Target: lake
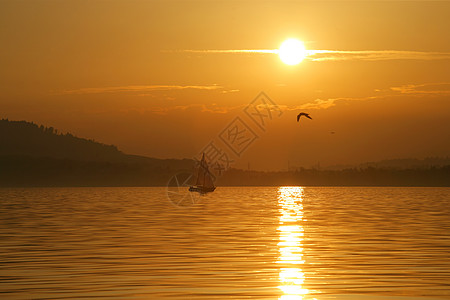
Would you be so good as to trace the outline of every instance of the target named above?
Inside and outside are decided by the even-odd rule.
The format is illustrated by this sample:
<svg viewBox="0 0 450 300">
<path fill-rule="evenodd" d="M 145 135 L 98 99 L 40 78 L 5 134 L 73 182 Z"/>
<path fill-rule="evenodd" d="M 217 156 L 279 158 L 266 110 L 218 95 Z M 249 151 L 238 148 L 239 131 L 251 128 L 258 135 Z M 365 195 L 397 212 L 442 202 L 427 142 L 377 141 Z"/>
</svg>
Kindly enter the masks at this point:
<svg viewBox="0 0 450 300">
<path fill-rule="evenodd" d="M 281 300 L 376 299 L 393 300 L 416 299 L 450 299 L 450 188 L 278 187 L 218 187 L 214 193 L 201 196 L 162 188 L 30 188 L 0 189 L 0 299 L 61 299 L 65 298 L 158 299 L 277 299 Z"/>
</svg>

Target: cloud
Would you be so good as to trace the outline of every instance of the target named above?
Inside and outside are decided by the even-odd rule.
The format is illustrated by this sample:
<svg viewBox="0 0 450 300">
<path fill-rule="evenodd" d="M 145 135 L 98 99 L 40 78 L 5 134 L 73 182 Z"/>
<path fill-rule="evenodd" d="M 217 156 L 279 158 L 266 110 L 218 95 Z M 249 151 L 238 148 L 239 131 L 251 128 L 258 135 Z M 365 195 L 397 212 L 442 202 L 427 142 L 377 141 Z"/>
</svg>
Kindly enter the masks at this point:
<svg viewBox="0 0 450 300">
<path fill-rule="evenodd" d="M 383 98 L 386 96 L 368 96 L 366 97 L 353 98 L 351 97 L 344 97 L 324 99 L 315 99 L 314 101 L 305 103 L 301 105 L 293 106 L 280 106 L 283 111 L 295 111 L 305 109 L 326 109 L 337 105 L 337 102 L 361 101 L 363 101 L 371 100 L 379 98 Z"/>
<path fill-rule="evenodd" d="M 392 87 L 384 92 L 388 92 L 374 96 L 358 97 L 343 97 L 324 99 L 316 99 L 313 101 L 297 106 L 281 106 L 282 110 L 287 111 L 295 111 L 305 109 L 326 109 L 335 106 L 340 102 L 366 101 L 370 100 L 400 97 L 404 97 L 408 95 L 412 95 L 420 97 L 433 96 L 450 95 L 450 83 L 427 83 L 423 84 L 410 84 L 397 87 Z M 383 91 L 376 89 L 377 93 Z"/>
<path fill-rule="evenodd" d="M 241 91 L 238 89 L 233 89 L 231 90 L 225 90 L 220 93 L 233 93 Z"/>
<path fill-rule="evenodd" d="M 278 54 L 279 50 L 277 49 L 230 49 L 226 50 L 226 49 L 222 50 L 218 49 L 212 49 L 210 50 L 163 50 L 163 52 L 170 53 L 198 53 L 209 54 L 207 53 L 214 54 L 218 54 L 222 53 L 227 54 L 225 53 L 232 54 L 246 53 L 263 54 Z"/>
<path fill-rule="evenodd" d="M 450 59 L 450 53 L 446 52 L 431 52 L 409 51 L 386 50 L 374 51 L 350 51 L 328 50 L 309 50 L 307 59 L 314 61 L 337 61 L 358 60 L 369 61 L 392 60 L 441 60 Z"/>
<path fill-rule="evenodd" d="M 319 98 L 309 102 L 299 105 L 292 106 L 286 105 L 260 105 L 259 109 L 263 111 L 268 110 L 279 112 L 280 110 L 283 112 L 305 110 L 318 110 L 331 108 L 339 104 L 358 101 L 363 101 L 388 99 L 403 97 L 413 95 L 423 97 L 430 95 L 446 95 L 450 94 L 450 83 L 427 83 L 423 84 L 410 84 L 397 87 L 392 87 L 386 90 L 375 89 L 376 96 L 354 97 L 340 97 L 324 99 Z M 189 110 L 200 112 L 205 112 L 219 114 L 234 113 L 245 108 L 249 104 L 245 104 L 234 106 L 220 106 L 215 103 L 210 104 L 194 104 L 160 107 L 146 108 L 141 111 L 165 115 L 171 113 L 183 112 Z M 239 90 L 231 90 L 228 92 L 235 92 Z"/>
<path fill-rule="evenodd" d="M 321 62 L 319 61 L 353 61 L 357 60 L 364 61 L 401 60 L 445 60 L 450 59 L 450 52 L 430 52 L 412 51 L 390 50 L 306 50 L 306 56 L 305 60 Z M 163 52 L 176 53 L 188 53 L 211 54 L 278 54 L 280 50 L 276 49 L 212 49 L 210 50 L 166 50 Z"/>
<path fill-rule="evenodd" d="M 413 94 L 418 95 L 422 94 L 431 95 L 443 95 L 450 94 L 450 83 L 428 83 L 424 84 L 412 84 L 404 85 L 397 87 L 391 87 L 390 89 L 393 91 L 398 92 L 402 94 Z"/>
<path fill-rule="evenodd" d="M 181 105 L 161 107 L 157 107 L 142 109 L 138 111 L 143 112 L 148 112 L 162 115 L 166 115 L 172 113 L 183 112 L 187 110 L 193 110 L 199 112 L 204 112 L 224 114 L 240 109 L 243 109 L 244 105 L 232 106 L 220 106 L 216 104 L 207 105 L 205 104 L 189 104 L 187 105 Z"/>
<path fill-rule="evenodd" d="M 190 89 L 197 90 L 216 90 L 223 89 L 223 87 L 214 83 L 213 85 L 136 85 L 120 86 L 110 87 L 88 88 L 84 88 L 60 91 L 53 93 L 59 95 L 84 94 L 89 94 L 112 93 L 140 93 L 156 91 L 182 90 Z"/>
<path fill-rule="evenodd" d="M 339 98 L 335 98 L 331 99 L 327 99 L 325 100 L 321 99 L 317 99 L 312 102 L 306 103 L 302 105 L 296 107 L 296 109 L 324 109 L 329 108 L 333 106 L 335 106 L 335 102 L 341 99 Z"/>
<path fill-rule="evenodd" d="M 410 84 L 397 87 L 392 87 L 386 90 L 375 90 L 376 94 L 375 96 L 356 97 L 340 97 L 324 99 L 319 98 L 309 102 L 299 105 L 292 106 L 286 105 L 261 105 L 260 109 L 264 110 L 268 109 L 279 112 L 280 110 L 284 112 L 288 111 L 313 110 L 327 109 L 335 106 L 339 104 L 358 101 L 380 100 L 388 98 L 403 97 L 410 95 L 422 96 L 435 95 L 446 95 L 450 94 L 450 83 L 428 83 L 424 84 Z M 165 114 L 192 109 L 202 112 L 217 113 L 223 114 L 233 112 L 244 109 L 249 104 L 234 106 L 219 106 L 214 103 L 212 104 L 192 104 L 175 106 L 161 107 L 146 109 L 148 111 L 159 114 Z M 231 90 L 228 92 L 235 92 L 239 90 Z"/>
</svg>

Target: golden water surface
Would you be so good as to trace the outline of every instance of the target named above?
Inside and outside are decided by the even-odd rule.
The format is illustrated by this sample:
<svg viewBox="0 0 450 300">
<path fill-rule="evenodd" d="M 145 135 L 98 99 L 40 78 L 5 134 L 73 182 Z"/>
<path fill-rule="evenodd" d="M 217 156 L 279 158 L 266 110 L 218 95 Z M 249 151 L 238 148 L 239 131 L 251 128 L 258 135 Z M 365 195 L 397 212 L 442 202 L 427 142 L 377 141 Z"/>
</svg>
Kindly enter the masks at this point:
<svg viewBox="0 0 450 300">
<path fill-rule="evenodd" d="M 450 188 L 386 188 L 218 187 L 215 192 L 199 198 L 193 206 L 179 207 L 172 204 L 165 188 L 60 188 L 0 189 L 0 299 L 90 299 L 94 298 L 129 299 L 277 299 L 281 300 L 376 299 L 396 300 L 415 299 L 450 299 Z"/>
</svg>

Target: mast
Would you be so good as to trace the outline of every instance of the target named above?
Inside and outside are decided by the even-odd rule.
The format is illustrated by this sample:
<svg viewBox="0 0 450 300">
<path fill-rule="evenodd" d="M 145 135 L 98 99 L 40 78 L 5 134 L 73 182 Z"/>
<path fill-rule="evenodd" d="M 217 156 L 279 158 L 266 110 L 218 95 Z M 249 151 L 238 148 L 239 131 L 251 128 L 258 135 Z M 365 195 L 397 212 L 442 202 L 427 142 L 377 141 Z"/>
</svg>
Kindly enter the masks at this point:
<svg viewBox="0 0 450 300">
<path fill-rule="evenodd" d="M 203 185 L 201 186 L 205 187 L 206 176 L 206 172 L 207 170 L 205 169 L 206 165 L 205 167 L 205 161 L 203 161 L 203 165 L 202 167 L 204 168 L 203 171 Z M 203 153 L 203 157 L 204 159 L 204 155 Z"/>
<path fill-rule="evenodd" d="M 205 154 L 203 152 L 202 158 L 199 164 L 197 175 L 196 185 L 199 186 L 204 186 L 205 184 L 206 178 L 207 166 L 205 158 Z"/>
<path fill-rule="evenodd" d="M 202 158 L 198 165 L 197 174 L 196 182 L 195 184 L 196 186 L 200 186 L 201 182 L 202 167 L 203 155 Z"/>
<path fill-rule="evenodd" d="M 204 153 L 202 159 L 203 164 L 202 165 L 204 174 L 203 172 L 203 187 L 212 188 L 214 187 L 214 184 L 212 179 L 211 174 L 209 170 L 208 165 L 204 156 Z"/>
<path fill-rule="evenodd" d="M 203 193 L 211 192 L 215 190 L 215 188 L 211 173 L 209 172 L 208 165 L 205 158 L 205 153 L 203 153 L 202 156 L 201 160 L 198 164 L 197 175 L 195 186 L 191 186 L 188 191 L 194 192 L 192 191 Z"/>
<path fill-rule="evenodd" d="M 203 153 L 202 157 L 201 166 L 203 174 L 203 181 L 202 185 L 203 187 L 205 186 L 206 174 L 206 167 L 205 154 Z"/>
<path fill-rule="evenodd" d="M 213 188 L 214 186 L 214 182 L 213 182 L 211 174 L 208 167 L 207 163 L 205 161 L 205 177 L 204 186 L 208 188 Z"/>
</svg>

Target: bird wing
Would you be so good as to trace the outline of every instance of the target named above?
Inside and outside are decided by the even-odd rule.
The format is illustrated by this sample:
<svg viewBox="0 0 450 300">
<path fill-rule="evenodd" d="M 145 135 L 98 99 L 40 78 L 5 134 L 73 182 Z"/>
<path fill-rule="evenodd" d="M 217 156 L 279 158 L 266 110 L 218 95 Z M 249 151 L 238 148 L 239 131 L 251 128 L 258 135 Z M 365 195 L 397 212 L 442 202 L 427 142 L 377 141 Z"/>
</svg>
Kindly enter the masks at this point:
<svg viewBox="0 0 450 300">
<path fill-rule="evenodd" d="M 309 115 L 310 114 L 304 114 L 307 118 L 312 119 Z"/>
<path fill-rule="evenodd" d="M 297 121 L 298 123 L 301 115 L 301 113 L 297 115 Z"/>
</svg>

